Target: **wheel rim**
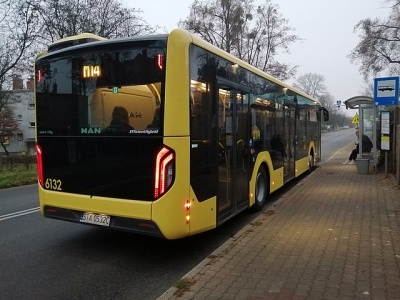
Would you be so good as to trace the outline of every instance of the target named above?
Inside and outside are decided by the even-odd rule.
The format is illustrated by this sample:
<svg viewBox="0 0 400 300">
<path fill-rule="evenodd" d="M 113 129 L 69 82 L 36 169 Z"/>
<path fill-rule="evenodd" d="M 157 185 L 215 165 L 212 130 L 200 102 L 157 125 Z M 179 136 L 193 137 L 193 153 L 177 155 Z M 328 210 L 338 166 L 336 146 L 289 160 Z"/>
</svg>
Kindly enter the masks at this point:
<svg viewBox="0 0 400 300">
<path fill-rule="evenodd" d="M 256 193 L 256 200 L 258 203 L 262 203 L 265 197 L 266 189 L 266 185 L 264 176 L 260 173 L 257 176 Z"/>
</svg>

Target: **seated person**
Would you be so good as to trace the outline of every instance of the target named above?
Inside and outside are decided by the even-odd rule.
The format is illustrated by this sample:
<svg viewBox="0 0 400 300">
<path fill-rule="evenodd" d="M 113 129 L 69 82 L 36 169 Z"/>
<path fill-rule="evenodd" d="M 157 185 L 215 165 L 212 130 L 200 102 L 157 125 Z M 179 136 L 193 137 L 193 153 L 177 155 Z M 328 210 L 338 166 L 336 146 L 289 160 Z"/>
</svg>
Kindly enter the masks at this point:
<svg viewBox="0 0 400 300">
<path fill-rule="evenodd" d="M 373 147 L 373 144 L 369 137 L 363 134 L 362 137 L 362 151 L 365 153 L 370 153 Z M 343 164 L 355 164 L 355 161 L 359 152 L 359 145 L 360 144 L 356 143 L 356 148 L 352 150 L 348 160 Z M 357 141 L 359 138 L 359 131 L 358 130 L 356 131 Z"/>
<path fill-rule="evenodd" d="M 130 132 L 128 131 L 134 128 L 129 124 L 129 115 L 127 110 L 123 107 L 119 106 L 115 106 L 112 113 L 112 120 L 107 128 L 105 128 L 104 132 Z"/>
<path fill-rule="evenodd" d="M 160 126 L 160 107 L 156 107 L 155 109 L 152 123 L 147 126 L 147 128 L 159 128 Z"/>
</svg>

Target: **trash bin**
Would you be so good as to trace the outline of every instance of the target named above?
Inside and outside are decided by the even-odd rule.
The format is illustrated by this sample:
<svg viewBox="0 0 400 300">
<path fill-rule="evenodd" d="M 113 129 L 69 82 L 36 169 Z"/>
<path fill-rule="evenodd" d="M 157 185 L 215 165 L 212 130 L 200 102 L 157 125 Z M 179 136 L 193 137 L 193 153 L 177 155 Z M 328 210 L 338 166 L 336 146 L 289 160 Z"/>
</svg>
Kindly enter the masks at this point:
<svg viewBox="0 0 400 300">
<path fill-rule="evenodd" d="M 368 174 L 369 172 L 369 159 L 363 158 L 357 158 L 356 160 L 357 170 L 358 174 Z"/>
</svg>

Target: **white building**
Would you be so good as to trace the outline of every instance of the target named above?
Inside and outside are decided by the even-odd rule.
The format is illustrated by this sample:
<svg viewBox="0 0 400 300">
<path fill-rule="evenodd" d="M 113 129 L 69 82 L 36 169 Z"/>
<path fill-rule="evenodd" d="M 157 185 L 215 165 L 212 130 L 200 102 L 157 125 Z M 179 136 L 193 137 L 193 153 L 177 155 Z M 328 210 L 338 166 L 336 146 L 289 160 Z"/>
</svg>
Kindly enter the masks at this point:
<svg viewBox="0 0 400 300">
<path fill-rule="evenodd" d="M 15 77 L 13 80 L 13 90 L 10 91 L 11 97 L 19 99 L 18 103 L 13 105 L 15 117 L 16 117 L 19 123 L 19 130 L 7 138 L 6 148 L 10 155 L 18 155 L 22 154 L 35 155 L 35 108 L 33 87 L 34 83 L 33 79 L 29 79 L 24 87 L 23 79 L 19 77 Z M 3 147 L 0 147 L 0 156 L 5 153 Z"/>
</svg>

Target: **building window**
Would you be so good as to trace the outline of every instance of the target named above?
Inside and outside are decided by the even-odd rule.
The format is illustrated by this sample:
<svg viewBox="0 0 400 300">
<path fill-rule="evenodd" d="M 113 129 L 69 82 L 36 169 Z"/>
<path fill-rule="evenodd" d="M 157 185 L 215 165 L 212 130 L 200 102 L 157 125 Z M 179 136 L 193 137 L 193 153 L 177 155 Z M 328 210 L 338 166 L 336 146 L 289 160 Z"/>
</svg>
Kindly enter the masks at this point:
<svg viewBox="0 0 400 300">
<path fill-rule="evenodd" d="M 28 105 L 28 109 L 32 110 L 35 109 L 35 104 L 33 103 L 29 103 Z"/>
<path fill-rule="evenodd" d="M 30 127 L 35 127 L 35 122 L 29 122 Z"/>
<path fill-rule="evenodd" d="M 22 133 L 18 133 L 17 135 L 18 141 L 23 141 L 23 134 Z"/>
<path fill-rule="evenodd" d="M 22 121 L 22 116 L 20 113 L 18 116 L 17 114 L 18 121 Z"/>
</svg>

